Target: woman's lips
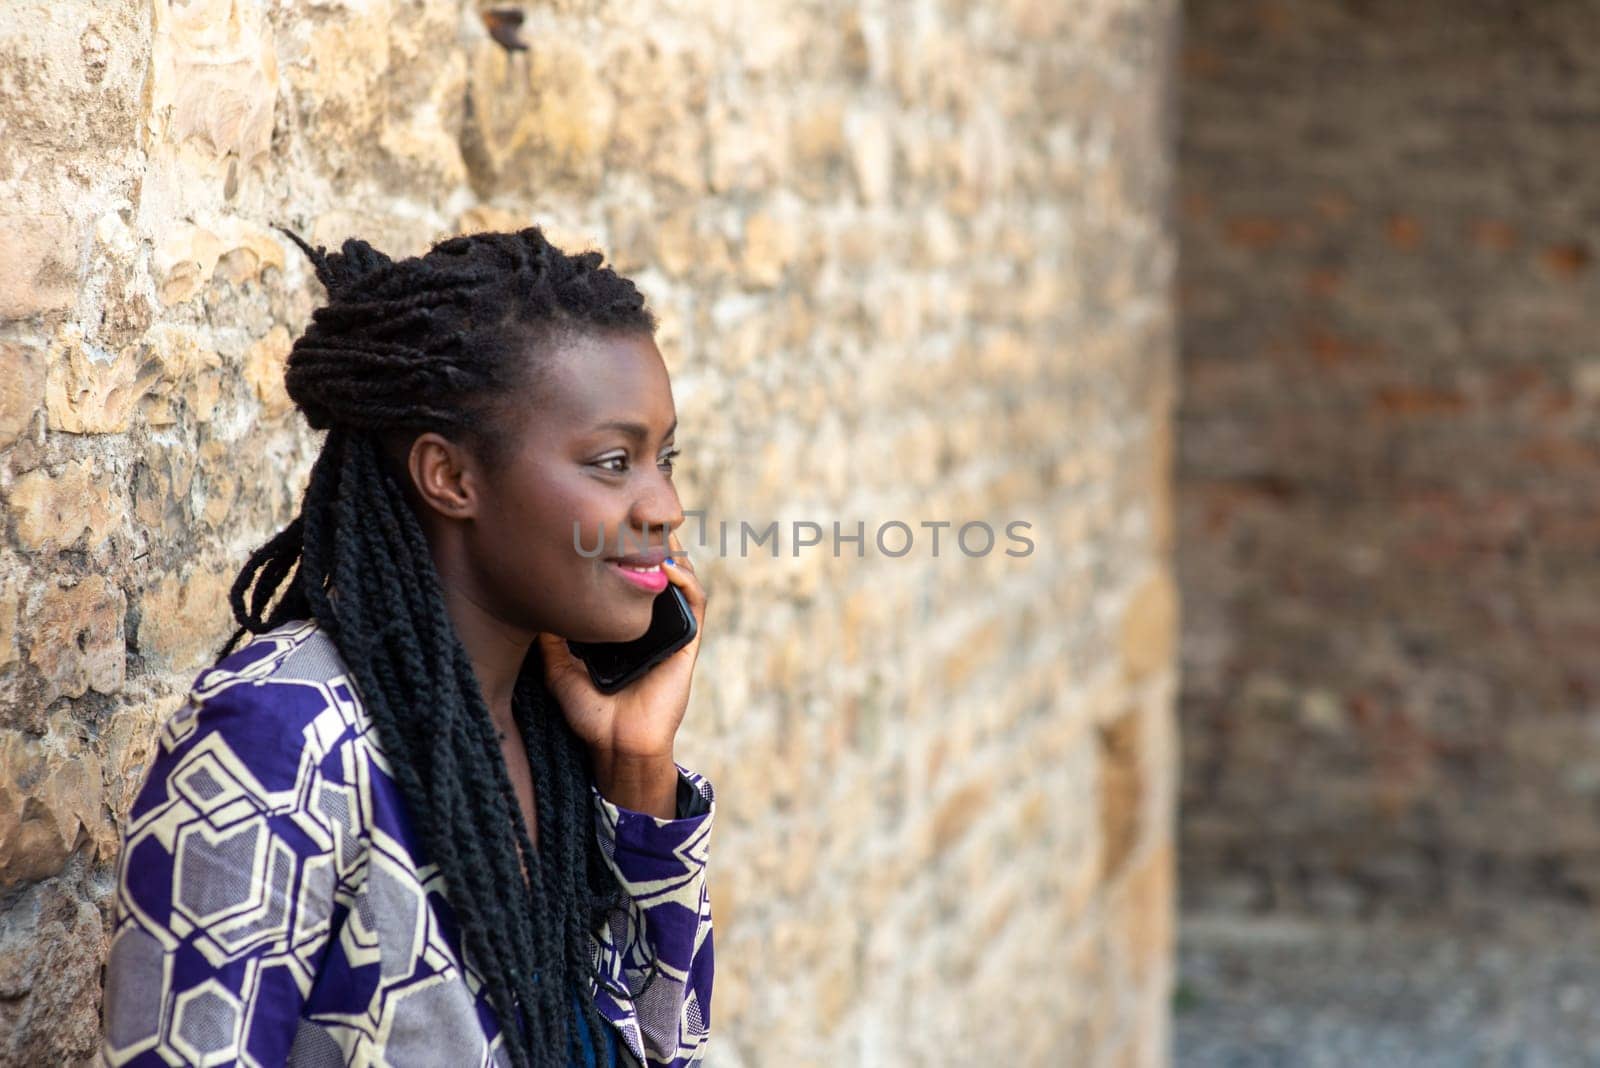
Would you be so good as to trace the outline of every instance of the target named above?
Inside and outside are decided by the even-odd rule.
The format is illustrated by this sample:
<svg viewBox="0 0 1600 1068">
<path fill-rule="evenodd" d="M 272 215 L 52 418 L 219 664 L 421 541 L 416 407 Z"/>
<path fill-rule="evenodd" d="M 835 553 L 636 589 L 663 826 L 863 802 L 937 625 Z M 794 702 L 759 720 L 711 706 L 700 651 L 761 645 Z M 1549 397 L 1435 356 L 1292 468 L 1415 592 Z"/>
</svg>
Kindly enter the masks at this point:
<svg viewBox="0 0 1600 1068">
<path fill-rule="evenodd" d="M 638 570 L 615 561 L 606 561 L 607 566 L 623 579 L 635 587 L 657 595 L 665 590 L 669 581 L 660 564 L 645 570 Z"/>
</svg>

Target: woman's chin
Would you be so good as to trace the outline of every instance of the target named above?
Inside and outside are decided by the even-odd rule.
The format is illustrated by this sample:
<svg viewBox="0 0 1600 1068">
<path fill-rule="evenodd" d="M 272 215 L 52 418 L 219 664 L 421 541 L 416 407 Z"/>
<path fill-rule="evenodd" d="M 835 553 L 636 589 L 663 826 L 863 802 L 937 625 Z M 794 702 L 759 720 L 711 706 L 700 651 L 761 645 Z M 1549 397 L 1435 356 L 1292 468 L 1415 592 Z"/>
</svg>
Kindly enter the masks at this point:
<svg viewBox="0 0 1600 1068">
<path fill-rule="evenodd" d="M 619 616 L 596 624 L 591 627 L 573 628 L 581 633 L 582 637 L 572 634 L 565 635 L 567 640 L 591 644 L 614 644 L 630 642 L 641 638 L 648 632 L 653 614 L 647 610 L 635 620 Z"/>
</svg>

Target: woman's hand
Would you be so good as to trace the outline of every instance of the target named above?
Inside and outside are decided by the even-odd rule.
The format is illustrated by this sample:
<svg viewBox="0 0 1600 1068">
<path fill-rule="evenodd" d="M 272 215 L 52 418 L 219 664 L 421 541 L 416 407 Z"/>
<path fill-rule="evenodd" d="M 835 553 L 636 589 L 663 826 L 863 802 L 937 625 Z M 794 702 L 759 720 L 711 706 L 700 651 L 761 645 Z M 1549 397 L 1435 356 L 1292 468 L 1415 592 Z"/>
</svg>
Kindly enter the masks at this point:
<svg viewBox="0 0 1600 1068">
<path fill-rule="evenodd" d="M 673 757 L 674 740 L 687 708 L 693 671 L 704 630 L 706 595 L 675 533 L 668 538 L 674 563 L 661 565 L 670 582 L 681 589 L 697 622 L 695 638 L 628 686 L 613 694 L 602 693 L 593 686 L 584 663 L 572 654 L 561 637 L 543 632 L 538 636 L 547 681 L 573 731 L 590 749 L 596 782 L 603 795 L 619 806 L 670 818 L 675 812 L 677 772 Z"/>
</svg>

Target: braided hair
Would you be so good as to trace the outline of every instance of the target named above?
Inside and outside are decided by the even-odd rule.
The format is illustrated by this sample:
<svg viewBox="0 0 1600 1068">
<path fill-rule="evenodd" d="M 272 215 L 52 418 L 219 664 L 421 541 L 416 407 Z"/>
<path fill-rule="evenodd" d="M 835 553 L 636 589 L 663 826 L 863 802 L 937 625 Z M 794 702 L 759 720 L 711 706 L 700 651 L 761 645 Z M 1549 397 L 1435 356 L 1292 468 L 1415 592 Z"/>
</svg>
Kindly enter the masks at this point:
<svg viewBox="0 0 1600 1068">
<path fill-rule="evenodd" d="M 313 618 L 327 631 L 349 666 L 432 862 L 441 869 L 464 944 L 501 1023 L 505 1051 L 516 1068 L 564 1065 L 585 1046 L 605 1049 L 608 1025 L 587 996 L 573 1015 L 572 991 L 586 975 L 601 984 L 591 933 L 628 899 L 601 855 L 590 806 L 587 755 L 546 686 L 537 644 L 522 665 L 511 705 L 537 782 L 538 850 L 531 846 L 482 690 L 449 618 L 424 531 L 407 498 L 394 448 L 429 430 L 469 443 L 492 465 L 501 445 L 495 406 L 536 380 L 538 351 L 561 337 L 584 332 L 653 332 L 657 323 L 634 284 L 603 265 L 601 252 L 567 255 L 533 228 L 445 239 L 424 255 L 396 261 L 354 238 L 331 254 L 284 230 L 309 257 L 330 298 L 292 348 L 286 367 L 286 389 L 314 429 L 328 431 L 297 517 L 251 556 L 231 589 L 237 629 L 226 649 L 290 620 Z"/>
</svg>

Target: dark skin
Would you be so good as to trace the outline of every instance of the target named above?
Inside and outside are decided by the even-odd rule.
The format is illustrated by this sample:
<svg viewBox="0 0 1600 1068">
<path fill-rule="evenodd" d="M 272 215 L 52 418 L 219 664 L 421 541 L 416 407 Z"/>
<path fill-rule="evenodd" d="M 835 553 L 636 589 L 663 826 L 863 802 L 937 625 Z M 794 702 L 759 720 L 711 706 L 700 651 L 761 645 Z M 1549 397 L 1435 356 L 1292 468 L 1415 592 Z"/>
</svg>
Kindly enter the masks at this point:
<svg viewBox="0 0 1600 1068">
<path fill-rule="evenodd" d="M 673 532 L 685 519 L 670 473 L 676 414 L 665 364 L 652 338 L 639 334 L 592 334 L 565 338 L 537 357 L 540 377 L 526 398 L 509 398 L 497 415 L 506 445 L 493 464 L 469 447 L 434 432 L 413 441 L 407 459 L 421 520 L 442 583 L 447 610 L 470 658 L 502 742 L 502 750 L 530 837 L 537 837 L 535 790 L 524 742 L 512 716 L 511 699 L 518 671 L 534 641 L 540 642 L 549 685 L 574 733 L 587 744 L 599 792 L 620 807 L 664 818 L 675 816 L 677 777 L 672 744 L 685 713 L 704 622 L 706 595 Z M 676 563 L 660 568 L 683 592 L 699 625 L 695 639 L 626 689 L 607 696 L 591 686 L 585 666 L 566 649 L 566 641 L 630 641 L 648 630 L 655 595 L 622 577 L 611 557 L 639 552 L 642 545 L 673 554 Z M 604 552 L 585 558 L 574 544 L 574 522 L 590 551 L 604 530 Z"/>
</svg>

